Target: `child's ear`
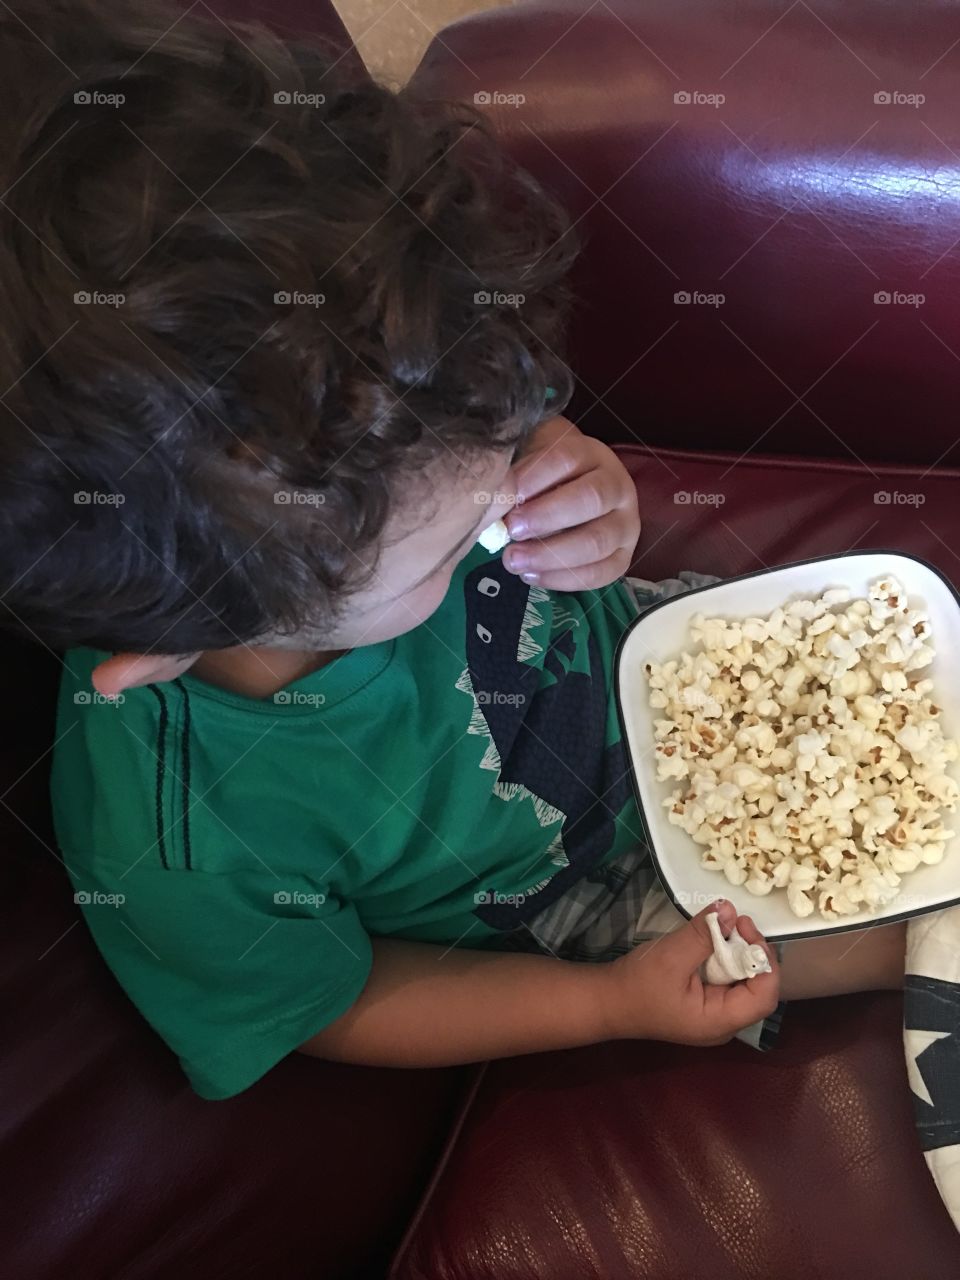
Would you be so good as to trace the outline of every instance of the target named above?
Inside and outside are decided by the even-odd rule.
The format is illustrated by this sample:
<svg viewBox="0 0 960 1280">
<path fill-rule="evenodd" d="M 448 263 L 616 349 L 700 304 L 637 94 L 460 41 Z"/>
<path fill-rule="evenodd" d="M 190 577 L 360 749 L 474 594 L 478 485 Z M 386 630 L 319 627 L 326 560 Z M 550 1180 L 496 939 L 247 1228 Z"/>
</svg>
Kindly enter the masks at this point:
<svg viewBox="0 0 960 1280">
<path fill-rule="evenodd" d="M 104 696 L 114 696 L 129 688 L 172 680 L 183 674 L 200 656 L 200 652 L 187 655 L 116 654 L 98 665 L 92 673 L 92 681 L 96 690 Z"/>
</svg>

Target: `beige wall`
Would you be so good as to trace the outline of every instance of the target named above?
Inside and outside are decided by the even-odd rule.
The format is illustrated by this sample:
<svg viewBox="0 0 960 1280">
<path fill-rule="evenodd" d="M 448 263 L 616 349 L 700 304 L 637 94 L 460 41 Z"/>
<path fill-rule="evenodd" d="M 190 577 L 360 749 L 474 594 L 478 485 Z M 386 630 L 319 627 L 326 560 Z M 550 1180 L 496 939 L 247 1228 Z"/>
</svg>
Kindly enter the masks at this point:
<svg viewBox="0 0 960 1280">
<path fill-rule="evenodd" d="M 396 87 L 404 83 L 415 68 L 434 33 L 459 18 L 474 12 L 507 4 L 513 0 L 334 0 L 335 6 L 368 67 L 375 75 Z"/>
</svg>

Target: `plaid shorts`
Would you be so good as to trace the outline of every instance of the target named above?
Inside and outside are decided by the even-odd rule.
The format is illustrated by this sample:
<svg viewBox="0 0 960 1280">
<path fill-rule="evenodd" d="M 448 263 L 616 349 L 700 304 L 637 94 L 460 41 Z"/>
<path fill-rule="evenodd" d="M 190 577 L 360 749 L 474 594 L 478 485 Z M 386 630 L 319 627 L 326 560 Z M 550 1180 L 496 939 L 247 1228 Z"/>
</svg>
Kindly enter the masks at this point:
<svg viewBox="0 0 960 1280">
<path fill-rule="evenodd" d="M 528 923 L 499 937 L 497 950 L 542 952 L 573 961 L 606 962 L 621 956 L 637 944 L 663 935 L 685 924 L 688 920 L 675 906 L 656 875 L 649 849 L 644 844 L 590 872 Z M 716 577 L 683 571 L 678 578 L 656 583 L 638 579 L 626 579 L 635 593 L 639 612 L 656 601 L 695 587 L 719 581 Z M 735 1038 L 761 1051 L 773 1047 L 786 1005 L 781 1001 L 770 1016 L 739 1031 Z M 774 944 L 777 954 L 782 958 L 783 944 Z"/>
</svg>

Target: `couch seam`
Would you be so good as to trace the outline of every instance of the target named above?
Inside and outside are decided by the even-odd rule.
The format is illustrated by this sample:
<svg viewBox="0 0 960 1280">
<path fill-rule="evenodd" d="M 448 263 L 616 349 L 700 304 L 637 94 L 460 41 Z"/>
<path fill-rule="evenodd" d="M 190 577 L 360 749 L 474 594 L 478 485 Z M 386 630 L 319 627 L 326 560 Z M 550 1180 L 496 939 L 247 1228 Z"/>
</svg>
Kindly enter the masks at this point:
<svg viewBox="0 0 960 1280">
<path fill-rule="evenodd" d="M 759 469 L 821 471 L 832 473 L 842 472 L 861 475 L 865 469 L 880 474 L 916 475 L 922 478 L 953 479 L 960 478 L 960 468 L 931 465 L 886 462 L 864 463 L 849 462 L 845 460 L 793 455 L 774 455 L 762 454 L 748 457 L 722 451 L 661 449 L 632 443 L 619 443 L 612 446 L 618 455 L 656 460 L 660 456 L 681 462 L 727 463 L 739 466 L 743 465 Z"/>
<path fill-rule="evenodd" d="M 387 1280 L 398 1280 L 397 1269 L 410 1249 L 415 1236 L 458 1144 L 467 1118 L 472 1110 L 481 1085 L 491 1064 L 488 1060 L 479 1065 L 469 1089 L 461 1104 L 460 1111 L 447 1138 L 446 1144 L 422 1193 L 416 1209 L 394 1253 L 387 1276 Z"/>
</svg>

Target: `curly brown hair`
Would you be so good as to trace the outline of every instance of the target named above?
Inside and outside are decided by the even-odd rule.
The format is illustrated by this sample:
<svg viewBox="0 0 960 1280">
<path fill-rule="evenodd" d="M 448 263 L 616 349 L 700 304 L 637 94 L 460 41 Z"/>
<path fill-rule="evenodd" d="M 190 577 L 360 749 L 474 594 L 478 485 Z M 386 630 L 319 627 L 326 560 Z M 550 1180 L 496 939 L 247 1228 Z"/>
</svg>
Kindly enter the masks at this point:
<svg viewBox="0 0 960 1280">
<path fill-rule="evenodd" d="M 550 410 L 563 408 L 572 390 L 570 373 L 558 354 L 566 299 L 563 280 L 576 248 L 566 214 L 527 174 L 506 162 L 474 108 L 394 93 L 351 71 L 327 48 L 282 39 L 258 26 L 227 28 L 145 0 L 14 0 L 0 10 L 0 530 L 0 592 L 8 624 L 53 645 L 184 654 L 323 624 L 363 579 L 356 553 L 376 546 L 408 478 L 441 459 L 518 445 L 543 418 L 548 386 L 556 389 Z"/>
</svg>

